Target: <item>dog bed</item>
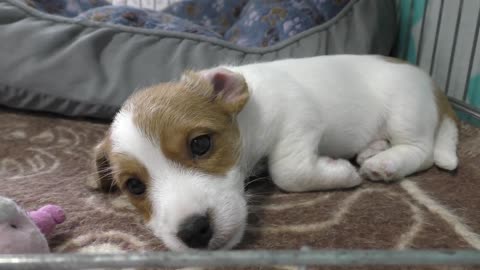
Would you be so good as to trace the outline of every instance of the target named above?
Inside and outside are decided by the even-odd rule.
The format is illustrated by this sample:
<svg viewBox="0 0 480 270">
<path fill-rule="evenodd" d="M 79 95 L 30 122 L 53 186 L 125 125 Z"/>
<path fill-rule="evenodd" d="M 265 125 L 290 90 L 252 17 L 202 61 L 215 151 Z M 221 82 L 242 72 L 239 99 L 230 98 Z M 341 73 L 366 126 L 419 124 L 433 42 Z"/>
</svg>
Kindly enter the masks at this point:
<svg viewBox="0 0 480 270">
<path fill-rule="evenodd" d="M 253 182 L 247 186 L 251 205 L 248 229 L 245 238 L 237 249 L 298 249 L 305 245 L 317 249 L 480 249 L 480 212 L 477 208 L 480 204 L 480 167 L 478 163 L 480 156 L 480 129 L 463 123 L 460 129 L 459 159 L 461 164 L 456 176 L 434 168 L 391 184 L 366 182 L 357 189 L 295 194 L 283 193 L 273 187 L 266 179 Z M 109 125 L 83 121 L 62 119 L 48 116 L 22 114 L 0 110 L 0 152 L 5 153 L 0 159 L 0 177 L 2 184 L 0 195 L 11 197 L 27 209 L 34 209 L 44 204 L 55 203 L 65 208 L 67 221 L 59 226 L 49 240 L 53 252 L 106 252 L 159 251 L 165 249 L 162 243 L 145 226 L 126 198 L 116 193 L 106 194 L 92 190 L 85 184 L 87 179 L 96 175 L 92 164 L 91 149 L 103 136 Z M 447 269 L 441 266 L 427 268 L 419 266 L 408 269 Z M 354 269 L 386 269 L 379 267 L 354 267 Z M 294 269 L 298 268 L 278 267 L 274 269 Z M 479 269 L 473 267 L 456 269 Z"/>
<path fill-rule="evenodd" d="M 395 1 L 348 0 L 288 1 L 183 1 L 168 7 L 161 12 L 130 7 L 114 6 L 103 0 L 2 0 L 0 4 L 0 87 L 0 104 L 8 107 L 51 112 L 74 116 L 86 116 L 109 119 L 132 92 L 145 86 L 178 78 L 184 69 L 209 67 L 223 63 L 247 63 L 293 57 L 307 57 L 326 54 L 353 53 L 389 54 L 396 36 Z"/>
</svg>

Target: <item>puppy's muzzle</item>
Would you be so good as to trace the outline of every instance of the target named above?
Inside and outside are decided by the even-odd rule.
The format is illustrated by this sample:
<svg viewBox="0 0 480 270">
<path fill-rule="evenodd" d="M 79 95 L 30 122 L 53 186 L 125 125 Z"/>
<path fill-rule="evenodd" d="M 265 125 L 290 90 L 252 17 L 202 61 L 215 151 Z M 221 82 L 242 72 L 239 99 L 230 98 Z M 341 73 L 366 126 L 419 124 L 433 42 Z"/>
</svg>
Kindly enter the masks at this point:
<svg viewBox="0 0 480 270">
<path fill-rule="evenodd" d="M 213 233 L 213 229 L 210 223 L 210 218 L 206 215 L 193 215 L 184 220 L 184 221 L 180 226 L 177 235 L 178 238 L 185 243 L 188 247 L 198 249 L 206 249 L 212 237 Z"/>
</svg>

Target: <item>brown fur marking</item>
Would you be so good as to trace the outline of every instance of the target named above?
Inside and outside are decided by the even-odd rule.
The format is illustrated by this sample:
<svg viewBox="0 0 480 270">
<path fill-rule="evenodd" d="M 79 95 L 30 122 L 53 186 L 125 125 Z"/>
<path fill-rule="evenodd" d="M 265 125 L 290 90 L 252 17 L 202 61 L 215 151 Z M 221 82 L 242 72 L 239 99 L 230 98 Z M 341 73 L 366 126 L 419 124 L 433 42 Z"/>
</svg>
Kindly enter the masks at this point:
<svg viewBox="0 0 480 270">
<path fill-rule="evenodd" d="M 447 117 L 450 118 L 456 122 L 458 122 L 458 119 L 451 105 L 448 100 L 447 96 L 444 93 L 440 88 L 436 87 L 434 92 L 435 96 L 435 100 L 437 105 L 439 115 L 439 119 L 443 119 L 443 117 Z"/>
<path fill-rule="evenodd" d="M 248 90 L 245 83 L 241 96 L 233 102 L 227 103 L 223 101 L 221 96 L 215 96 L 212 84 L 193 73 L 185 73 L 185 79 L 179 82 L 161 84 L 139 92 L 131 98 L 126 106 L 126 110 L 131 110 L 134 115 L 134 121 L 150 140 L 159 145 L 166 157 L 189 168 L 194 168 L 210 174 L 225 175 L 238 160 L 240 143 L 239 131 L 235 120 L 234 115 L 240 111 L 248 100 Z M 191 138 L 205 134 L 211 135 L 212 149 L 204 156 L 195 159 L 191 154 L 189 147 Z"/>
<path fill-rule="evenodd" d="M 379 56 L 387 62 L 391 63 L 400 64 L 411 64 L 407 61 L 402 59 L 392 57 L 384 56 Z"/>
<path fill-rule="evenodd" d="M 147 222 L 151 217 L 152 211 L 152 204 L 148 198 L 148 193 L 151 188 L 151 183 L 149 174 L 146 168 L 139 161 L 134 158 L 124 154 L 113 153 L 110 160 L 115 181 L 116 184 L 124 194 L 127 194 L 130 201 L 140 212 Z M 127 181 L 130 177 L 134 177 L 141 181 L 146 187 L 146 193 L 139 195 L 134 195 L 130 193 L 127 189 L 126 185 Z"/>
<path fill-rule="evenodd" d="M 146 194 L 141 196 L 135 196 L 126 190 L 125 184 L 129 177 L 136 177 L 144 183 L 147 187 L 147 191 L 148 193 L 150 180 L 148 173 L 144 166 L 133 158 L 128 157 L 128 156 L 111 152 L 111 149 L 110 130 L 104 139 L 94 149 L 96 171 L 98 176 L 97 181 L 98 188 L 105 192 L 110 192 L 114 191 L 118 188 L 127 195 L 131 203 L 138 209 L 147 222 L 151 216 L 151 204 L 146 197 Z"/>
</svg>

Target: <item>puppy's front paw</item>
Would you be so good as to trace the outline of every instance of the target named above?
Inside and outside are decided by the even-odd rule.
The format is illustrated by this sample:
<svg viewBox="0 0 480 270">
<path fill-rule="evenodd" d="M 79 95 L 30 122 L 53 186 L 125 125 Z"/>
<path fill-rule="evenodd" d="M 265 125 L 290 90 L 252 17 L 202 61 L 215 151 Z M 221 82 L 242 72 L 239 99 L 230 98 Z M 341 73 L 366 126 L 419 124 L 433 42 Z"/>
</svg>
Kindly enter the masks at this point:
<svg viewBox="0 0 480 270">
<path fill-rule="evenodd" d="M 355 170 L 351 172 L 349 176 L 348 177 L 350 180 L 347 187 L 354 187 L 360 185 L 362 183 L 363 179 L 361 176 L 354 167 Z"/>
<path fill-rule="evenodd" d="M 374 157 L 366 160 L 363 164 L 360 169 L 360 175 L 373 181 L 382 181 L 382 180 L 387 182 L 397 180 L 398 176 L 396 175 L 397 171 L 397 165 L 393 161 L 389 160 L 379 160 Z"/>
<path fill-rule="evenodd" d="M 339 182 L 342 182 L 342 187 L 353 187 L 359 185 L 360 185 L 363 180 L 362 178 L 355 167 L 349 161 L 341 159 L 337 160 L 335 160 L 334 167 L 335 165 L 338 171 L 338 176 Z"/>
</svg>

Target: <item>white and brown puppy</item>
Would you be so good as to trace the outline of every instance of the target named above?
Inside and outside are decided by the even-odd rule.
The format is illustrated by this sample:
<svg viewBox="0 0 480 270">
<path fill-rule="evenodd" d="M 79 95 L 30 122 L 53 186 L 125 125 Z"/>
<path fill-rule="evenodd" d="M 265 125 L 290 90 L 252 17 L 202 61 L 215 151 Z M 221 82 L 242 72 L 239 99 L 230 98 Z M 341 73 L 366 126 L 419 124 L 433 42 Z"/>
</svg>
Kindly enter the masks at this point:
<svg viewBox="0 0 480 270">
<path fill-rule="evenodd" d="M 224 249 L 234 247 L 241 239 L 246 226 L 247 206 L 244 191 L 244 180 L 261 158 L 268 157 L 268 168 L 275 184 L 287 191 L 297 192 L 352 187 L 360 184 L 364 179 L 391 181 L 428 168 L 434 164 L 450 171 L 457 167 L 457 129 L 454 114 L 445 96 L 440 92 L 427 74 L 416 67 L 379 56 L 338 55 L 235 66 L 224 66 L 196 72 L 186 72 L 179 81 L 156 85 L 135 94 L 127 101 L 116 116 L 106 137 L 96 149 L 98 171 L 101 185 L 108 189 L 112 183 L 128 195 L 155 234 L 172 250 L 182 250 L 193 248 Z M 357 155 L 359 171 L 346 160 Z"/>
</svg>

